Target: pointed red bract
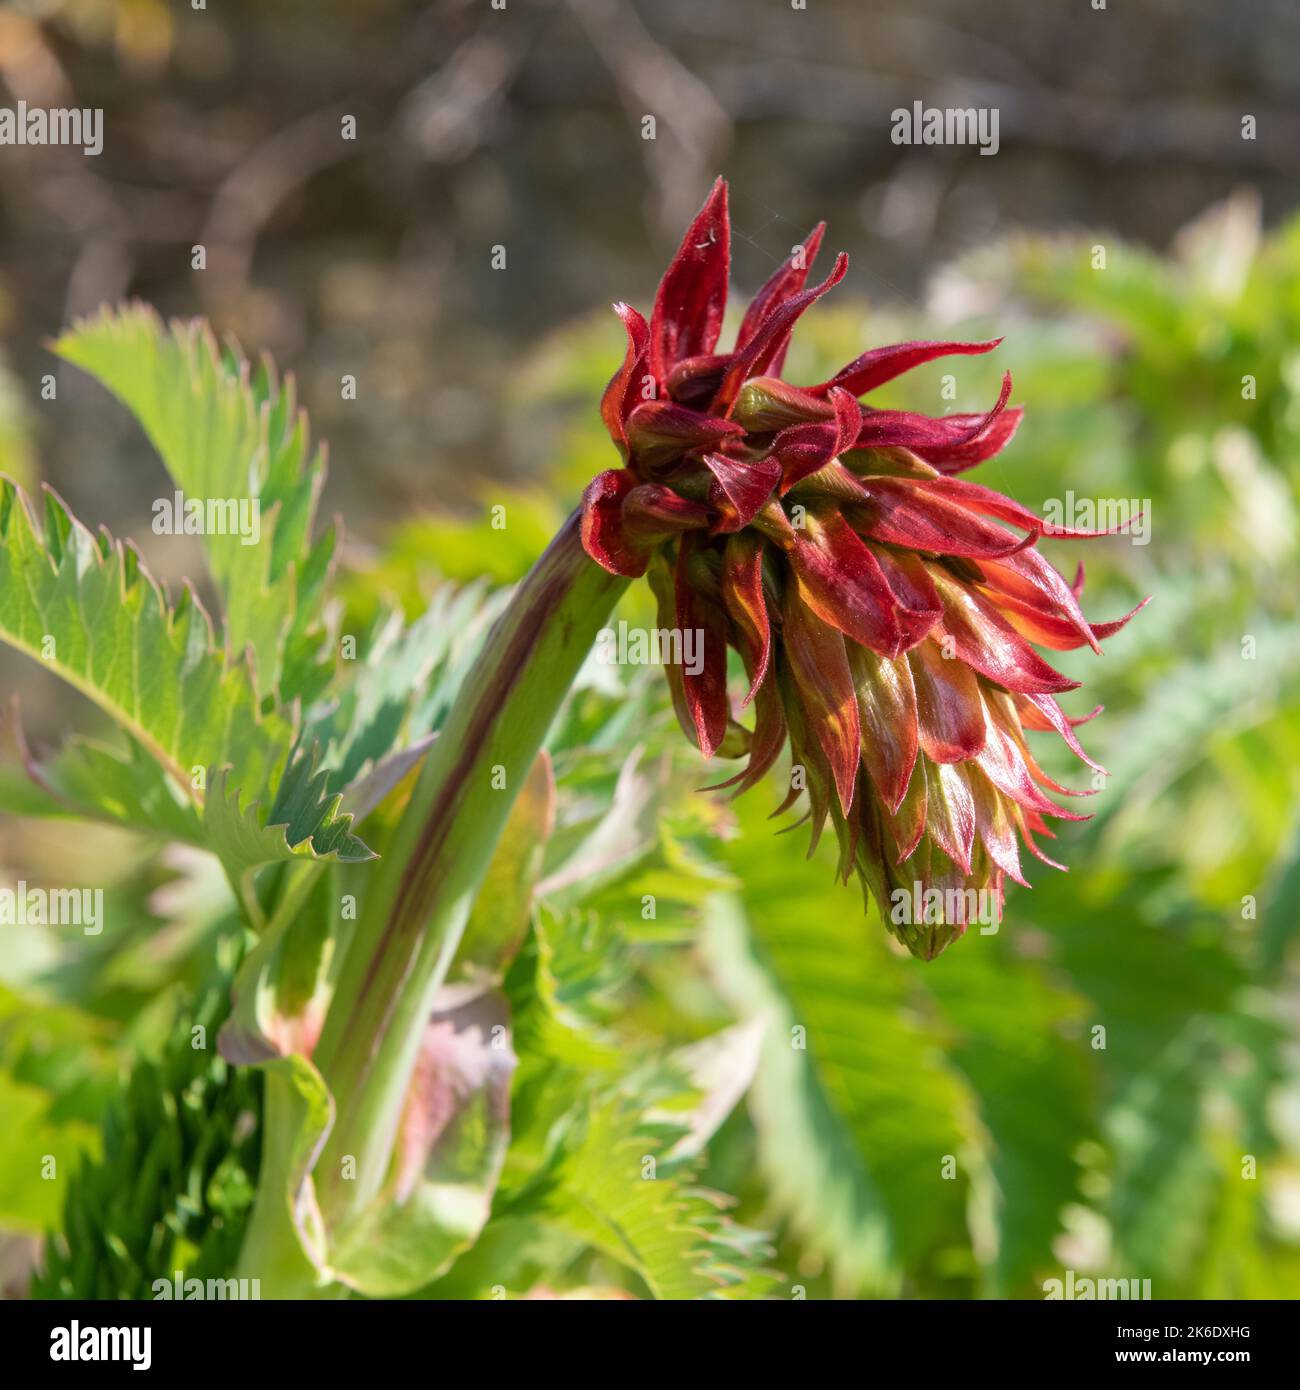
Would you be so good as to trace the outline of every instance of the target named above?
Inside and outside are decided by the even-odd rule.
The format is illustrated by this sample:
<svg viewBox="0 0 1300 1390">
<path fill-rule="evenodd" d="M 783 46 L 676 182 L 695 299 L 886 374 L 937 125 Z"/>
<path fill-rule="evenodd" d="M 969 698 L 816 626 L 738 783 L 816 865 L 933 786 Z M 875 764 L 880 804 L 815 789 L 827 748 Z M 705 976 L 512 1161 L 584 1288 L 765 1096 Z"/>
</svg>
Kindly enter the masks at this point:
<svg viewBox="0 0 1300 1390">
<path fill-rule="evenodd" d="M 629 414 L 625 425 L 627 443 L 634 463 L 642 474 L 672 470 L 690 450 L 717 449 L 727 438 L 743 438 L 744 430 L 732 422 L 696 411 L 670 401 L 655 400 L 640 403 Z"/>
<path fill-rule="evenodd" d="M 641 484 L 630 490 L 622 501 L 622 521 L 623 533 L 631 545 L 648 550 L 667 539 L 688 532 L 708 529 L 716 519 L 715 513 L 706 505 L 681 497 L 670 488 L 657 484 Z"/>
<path fill-rule="evenodd" d="M 927 829 L 934 842 L 967 876 L 970 872 L 975 830 L 975 809 L 967 774 L 962 764 L 938 764 L 923 759 L 927 789 Z"/>
<path fill-rule="evenodd" d="M 789 594 L 784 611 L 783 635 L 792 673 L 809 718 L 830 766 L 842 811 L 847 815 L 852 805 L 860 752 L 860 725 L 856 692 L 846 655 L 843 635 L 804 607 L 793 594 Z"/>
<path fill-rule="evenodd" d="M 727 294 L 730 258 L 730 233 L 726 184 L 720 177 L 685 235 L 659 286 L 650 325 L 649 362 L 651 372 L 659 383 L 665 383 L 672 368 L 683 359 L 712 353 L 720 332 Z"/>
<path fill-rule="evenodd" d="M 912 649 L 929 634 L 942 615 L 942 605 L 937 591 L 924 563 L 914 553 L 882 547 L 874 553 L 895 601 L 894 617 L 901 634 L 903 650 Z"/>
<path fill-rule="evenodd" d="M 641 378 L 645 371 L 649 333 L 648 326 L 640 312 L 619 301 L 612 306 L 625 325 L 628 341 L 624 362 L 611 379 L 602 397 L 601 414 L 613 441 L 625 453 L 626 432 L 625 423 L 628 415 L 636 402 Z"/>
<path fill-rule="evenodd" d="M 973 355 L 987 353 L 1000 345 L 1003 339 L 998 338 L 984 342 L 950 342 L 916 341 L 880 347 L 864 353 L 839 371 L 829 381 L 807 389 L 818 394 L 823 394 L 836 387 L 843 388 L 857 398 L 918 366 L 947 355 Z"/>
<path fill-rule="evenodd" d="M 648 551 L 638 547 L 627 534 L 623 518 L 623 504 L 627 495 L 635 486 L 635 481 L 626 470 L 609 470 L 595 477 L 585 491 L 582 504 L 582 537 L 584 548 L 594 560 L 611 573 L 628 577 L 640 577 L 646 570 Z"/>
<path fill-rule="evenodd" d="M 714 409 L 724 409 L 729 414 L 743 383 L 752 376 L 762 375 L 768 370 L 778 353 L 783 353 L 794 325 L 803 312 L 842 280 L 847 270 L 848 256 L 841 252 L 830 275 L 816 287 L 804 290 L 787 300 L 765 319 L 753 338 L 742 351 L 737 352 L 724 377 L 714 403 Z"/>
<path fill-rule="evenodd" d="M 897 812 L 911 781 L 918 748 L 917 701 L 911 667 L 907 658 L 889 659 L 855 644 L 849 647 L 850 666 L 855 682 L 861 719 L 862 759 L 881 799 L 891 813 Z"/>
<path fill-rule="evenodd" d="M 976 757 L 983 748 L 985 740 L 985 719 L 976 674 L 960 660 L 944 660 L 938 643 L 926 641 L 913 649 L 908 658 L 915 683 L 920 743 L 927 757 L 937 763 L 957 763 Z"/>
<path fill-rule="evenodd" d="M 1049 726 L 1057 732 L 1076 755 L 1095 770 L 1106 775 L 1106 769 L 1092 759 L 1083 748 L 1073 730 L 1073 725 L 1050 694 L 1034 693 L 1026 693 L 1024 699 L 1039 712 Z"/>
<path fill-rule="evenodd" d="M 781 465 L 774 460 L 766 459 L 750 462 L 713 453 L 704 453 L 701 460 L 713 475 L 714 482 L 710 492 L 710 501 L 724 516 L 720 529 L 724 533 L 740 531 L 749 525 L 781 481 Z"/>
<path fill-rule="evenodd" d="M 695 536 L 687 535 L 680 540 L 675 581 L 677 628 L 683 636 L 683 651 L 686 633 L 696 634 L 701 648 L 701 668 L 696 672 L 687 664 L 680 668 L 687 707 L 696 732 L 699 748 L 705 757 L 711 757 L 726 736 L 729 713 L 726 686 L 726 635 L 722 614 L 715 605 L 702 601 L 690 573 L 695 549 Z"/>
<path fill-rule="evenodd" d="M 945 636 L 950 638 L 955 655 L 990 680 L 1016 692 L 1035 695 L 1055 693 L 1076 688 L 1079 684 L 1051 668 L 982 596 L 951 581 L 935 576 L 944 608 L 944 616 L 939 626 Z"/>
<path fill-rule="evenodd" d="M 902 648 L 902 636 L 894 614 L 893 595 L 873 551 L 865 545 L 839 514 L 830 513 L 824 517 L 809 516 L 804 535 L 797 535 L 789 557 L 795 583 L 803 603 L 815 614 L 858 643 L 884 655 L 895 656 Z"/>
<path fill-rule="evenodd" d="M 948 417 L 955 429 L 962 429 L 969 425 L 974 432 L 958 442 L 920 445 L 917 450 L 925 460 L 942 473 L 949 475 L 967 470 L 1000 453 L 1012 440 L 1023 417 L 1023 408 L 1009 407 L 998 413 L 994 419 L 979 428 L 981 417 L 973 415 L 956 415 Z"/>
<path fill-rule="evenodd" d="M 742 532 L 728 537 L 723 557 L 722 590 L 725 608 L 746 644 L 740 648 L 751 678 L 750 688 L 742 704 L 742 708 L 750 703 L 768 673 L 771 657 L 771 630 L 763 588 L 762 566 L 763 546 L 757 535 Z"/>
<path fill-rule="evenodd" d="M 737 335 L 735 347 L 737 352 L 744 349 L 770 315 L 795 294 L 802 290 L 819 251 L 825 230 L 825 222 L 818 222 L 800 246 L 801 258 L 794 253 L 777 269 L 755 296 L 747 310 Z M 771 368 L 773 374 L 779 374 L 783 361 L 774 359 Z"/>
<path fill-rule="evenodd" d="M 908 479 L 873 477 L 860 480 L 864 498 L 853 513 L 855 525 L 864 535 L 889 544 L 927 552 L 974 558 L 1002 558 L 1024 548 L 1034 537 L 1023 538 L 971 512 L 953 501 L 922 492 L 923 483 Z"/>
</svg>

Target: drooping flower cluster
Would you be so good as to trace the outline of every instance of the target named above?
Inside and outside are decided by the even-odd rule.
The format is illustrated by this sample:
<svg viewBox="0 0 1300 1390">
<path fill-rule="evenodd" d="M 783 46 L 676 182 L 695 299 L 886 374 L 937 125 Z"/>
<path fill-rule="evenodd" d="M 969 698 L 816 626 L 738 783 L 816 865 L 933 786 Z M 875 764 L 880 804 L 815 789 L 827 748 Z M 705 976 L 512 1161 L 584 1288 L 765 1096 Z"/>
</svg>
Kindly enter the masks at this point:
<svg viewBox="0 0 1300 1390">
<path fill-rule="evenodd" d="M 1033 547 L 1048 528 L 1035 514 L 999 493 L 953 476 L 996 454 L 1013 436 L 1022 411 L 1008 406 L 1010 374 L 987 414 L 932 417 L 863 405 L 858 398 L 917 365 L 945 355 L 987 353 L 999 343 L 914 342 L 869 350 L 824 382 L 799 388 L 779 378 L 793 326 L 803 312 L 844 277 L 848 259 L 842 253 L 824 282 L 804 288 L 824 231 L 821 224 L 764 285 L 744 315 L 733 351 L 716 353 L 729 280 L 728 190 L 719 179 L 662 279 L 650 321 L 624 303 L 614 306 L 628 331 L 626 357 L 603 395 L 601 413 L 625 466 L 596 476 L 583 498 L 583 541 L 590 556 L 616 575 L 648 577 L 658 598 L 660 626 L 703 633 L 703 663 L 666 668 L 679 721 L 705 755 L 749 756 L 745 770 L 723 784 L 743 792 L 772 769 L 788 739 L 793 760 L 786 809 L 806 793 L 814 845 L 829 816 L 839 837 L 841 876 L 857 872 L 895 934 L 917 955 L 930 959 L 960 934 L 990 898 L 1000 916 L 1005 876 L 1023 884 L 1019 844 L 1052 865 L 1033 837 L 1051 835 L 1044 816 L 1084 819 L 1061 809 L 1044 790 L 1075 795 L 1045 774 L 1030 752 L 1025 730 L 1054 730 L 1093 769 L 1055 695 L 1078 685 L 1052 669 L 1030 643 L 1061 650 L 1097 644 L 1129 620 L 1089 625 L 1078 606 L 1083 571 L 1071 586 Z M 737 651 L 750 681 L 741 707 L 755 706 L 752 730 L 736 721 L 727 687 L 727 647 Z M 1056 528 L 1050 534 L 1077 537 L 1105 534 Z"/>
</svg>

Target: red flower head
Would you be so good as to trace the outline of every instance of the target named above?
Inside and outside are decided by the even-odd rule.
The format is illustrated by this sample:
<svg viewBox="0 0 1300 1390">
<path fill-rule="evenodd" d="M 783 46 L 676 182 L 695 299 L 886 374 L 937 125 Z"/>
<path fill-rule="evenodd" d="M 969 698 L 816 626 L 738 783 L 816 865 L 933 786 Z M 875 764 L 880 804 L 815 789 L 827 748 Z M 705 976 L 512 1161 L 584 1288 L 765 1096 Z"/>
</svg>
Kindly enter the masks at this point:
<svg viewBox="0 0 1300 1390">
<path fill-rule="evenodd" d="M 1071 586 L 1033 547 L 1047 525 L 1036 515 L 998 492 L 954 477 L 1000 451 L 1016 431 L 1022 411 L 1008 407 L 1010 376 L 987 414 L 934 417 L 864 406 L 857 398 L 919 364 L 947 355 L 987 353 L 1000 343 L 914 342 L 869 350 L 824 382 L 799 388 L 779 378 L 792 330 L 801 313 L 844 278 L 845 254 L 820 284 L 804 287 L 823 235 L 821 224 L 765 284 L 745 313 L 733 351 L 716 353 L 730 274 L 727 186 L 719 179 L 662 279 L 649 324 L 631 306 L 616 304 L 629 338 L 624 361 L 605 391 L 600 410 L 625 466 L 596 476 L 583 497 L 583 541 L 590 556 L 616 575 L 648 576 L 658 598 L 661 626 L 704 633 L 701 669 L 666 666 L 678 719 L 705 756 L 749 754 L 746 768 L 724 785 L 746 790 L 772 767 L 788 739 L 795 766 L 784 810 L 806 793 L 814 845 L 829 815 L 839 836 L 841 876 L 857 872 L 896 935 L 917 955 L 930 959 L 965 930 L 985 889 L 1000 914 L 1005 876 L 1023 883 L 1019 842 L 1047 863 L 1033 836 L 1050 836 L 1045 815 L 1074 819 L 1043 791 L 1068 792 L 1042 772 L 1029 749 L 1025 729 L 1054 730 L 1092 768 L 1055 696 L 1078 685 L 1052 669 L 1029 643 L 1062 650 L 1099 643 L 1129 620 L 1089 625 L 1078 606 L 1083 573 Z M 736 722 L 727 688 L 727 647 L 744 663 L 755 713 L 752 730 Z"/>
</svg>

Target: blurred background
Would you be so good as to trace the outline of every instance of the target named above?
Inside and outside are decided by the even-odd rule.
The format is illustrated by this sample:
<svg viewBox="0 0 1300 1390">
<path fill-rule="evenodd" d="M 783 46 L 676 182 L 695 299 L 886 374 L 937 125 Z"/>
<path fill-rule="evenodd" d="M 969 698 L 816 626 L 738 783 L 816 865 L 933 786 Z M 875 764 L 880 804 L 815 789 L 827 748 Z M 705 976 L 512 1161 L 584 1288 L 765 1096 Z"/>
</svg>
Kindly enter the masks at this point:
<svg viewBox="0 0 1300 1390">
<path fill-rule="evenodd" d="M 927 367 L 872 400 L 932 412 L 984 409 L 1008 367 L 1028 417 L 1012 448 L 977 475 L 1035 508 L 1066 496 L 1135 499 L 1150 514 L 1150 545 L 1119 538 L 1049 550 L 1066 573 L 1085 555 L 1089 616 L 1114 618 L 1150 592 L 1156 601 L 1098 657 L 1078 653 L 1060 663 L 1109 708 L 1084 741 L 1112 773 L 1089 824 L 1061 832 L 1070 872 L 1012 892 L 1003 933 L 965 942 L 927 968 L 893 952 L 880 925 L 789 840 L 773 852 L 762 806 L 746 806 L 717 866 L 743 888 L 681 898 L 691 929 L 650 972 L 666 1002 L 627 1017 L 686 1044 L 710 1025 L 762 1016 L 808 1027 L 808 1052 L 764 1051 L 750 1095 L 711 1144 L 705 1179 L 777 1239 L 779 1267 L 815 1293 L 1033 1296 L 1062 1271 L 1153 1279 L 1157 1295 L 1280 1297 L 1300 1293 L 1300 977 L 1300 636 L 1295 625 L 1300 424 L 1300 11 L 1287 0 L 1131 0 L 1104 8 L 1026 0 L 814 0 L 807 8 L 726 0 L 415 3 L 227 0 L 202 12 L 163 0 L 33 0 L 0 6 L 0 103 L 104 108 L 105 151 L 0 147 L 0 471 L 53 485 L 82 519 L 135 539 L 154 570 L 172 582 L 199 565 L 193 542 L 149 533 L 164 474 L 122 409 L 42 347 L 69 319 L 127 295 L 212 324 L 292 370 L 333 463 L 324 501 L 348 532 L 343 597 L 360 614 L 393 595 L 413 614 L 439 579 L 517 579 L 589 476 L 611 462 L 594 404 L 623 347 L 611 299 L 649 307 L 665 258 L 717 172 L 731 179 L 735 287 L 752 292 L 819 218 L 852 261 L 847 282 L 801 323 L 786 375 L 816 381 L 869 346 L 903 337 L 1007 336 L 996 355 Z M 141 923 L 131 951 L 74 972 L 8 952 L 6 986 L 88 1015 L 97 1060 L 46 1066 L 37 1099 L 31 1027 L 0 1011 L 0 1063 L 39 1125 L 93 1128 L 101 1078 L 147 1031 L 147 1003 L 159 983 L 186 976 L 198 869 L 144 867 L 121 835 L 0 817 L 0 878 L 38 877 L 72 853 L 119 880 Z M 912 105 L 997 107 L 1001 150 L 891 144 L 890 111 Z M 94 717 L 12 654 L 0 651 L 0 693 L 21 693 L 28 736 L 46 744 Z M 15 1181 L 0 1191 L 0 1226 L 32 1235 L 58 1207 Z M 958 1154 L 963 1178 L 934 1186 L 935 1154 Z M 485 504 L 510 504 L 508 536 L 486 529 Z"/>
</svg>

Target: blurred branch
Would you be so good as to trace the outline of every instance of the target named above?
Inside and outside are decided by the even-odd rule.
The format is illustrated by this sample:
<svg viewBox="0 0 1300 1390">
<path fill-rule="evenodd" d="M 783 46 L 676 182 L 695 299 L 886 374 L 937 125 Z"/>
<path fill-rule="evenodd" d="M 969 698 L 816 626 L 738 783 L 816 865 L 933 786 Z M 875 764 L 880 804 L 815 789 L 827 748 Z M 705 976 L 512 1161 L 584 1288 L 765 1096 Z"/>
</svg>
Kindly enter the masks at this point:
<svg viewBox="0 0 1300 1390">
<path fill-rule="evenodd" d="M 232 282 L 242 284 L 247 280 L 258 236 L 284 200 L 320 171 L 354 156 L 358 145 L 342 138 L 340 121 L 343 113 L 356 113 L 356 105 L 345 98 L 291 123 L 261 143 L 242 159 L 217 189 L 199 241 L 209 249 L 208 267 L 212 275 L 202 277 L 205 298 L 212 304 L 228 291 Z"/>
<path fill-rule="evenodd" d="M 1028 87 L 959 76 L 923 80 L 857 67 L 851 68 L 787 57 L 780 63 L 718 63 L 711 71 L 713 89 L 725 94 L 727 107 L 739 121 L 779 118 L 818 121 L 871 130 L 888 141 L 891 112 L 924 97 L 927 106 L 996 108 L 1000 113 L 1000 138 L 1058 149 L 1075 150 L 1115 160 L 1178 159 L 1193 163 L 1213 163 L 1240 170 L 1244 166 L 1291 174 L 1300 166 L 1300 117 L 1288 112 L 1173 100 L 1125 102 L 1097 100 L 1079 93 L 1039 86 Z M 1241 139 L 1241 118 L 1248 113 L 1257 117 L 1258 139 Z"/>
<path fill-rule="evenodd" d="M 482 29 L 463 42 L 443 65 L 417 85 L 402 104 L 397 121 L 403 137 L 430 163 L 441 163 L 463 158 L 484 142 L 485 133 L 515 77 L 530 46 L 531 34 L 515 26 L 502 35 Z"/>
<path fill-rule="evenodd" d="M 642 141 L 645 162 L 656 189 L 655 212 L 660 229 L 671 240 L 694 212 L 702 190 L 718 172 L 717 163 L 731 136 L 731 117 L 707 84 L 684 66 L 675 55 L 651 36 L 627 0 L 567 0 L 616 83 L 625 108 L 637 123 L 647 114 L 656 119 L 656 139 Z"/>
</svg>

